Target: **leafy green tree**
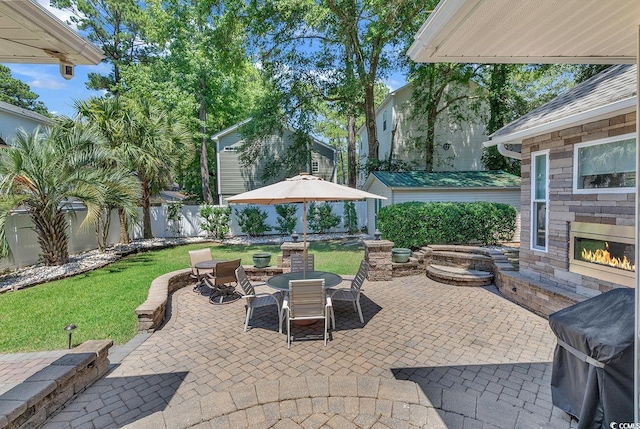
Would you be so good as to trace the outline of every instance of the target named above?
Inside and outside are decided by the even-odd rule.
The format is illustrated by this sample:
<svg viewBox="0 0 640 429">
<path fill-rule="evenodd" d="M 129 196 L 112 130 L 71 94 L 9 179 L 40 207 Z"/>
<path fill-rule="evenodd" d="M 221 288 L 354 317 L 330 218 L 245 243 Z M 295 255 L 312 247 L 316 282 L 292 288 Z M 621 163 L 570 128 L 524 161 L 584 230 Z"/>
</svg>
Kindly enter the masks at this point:
<svg viewBox="0 0 640 429">
<path fill-rule="evenodd" d="M 43 102 L 36 100 L 39 96 L 32 91 L 28 85 L 21 81 L 12 77 L 10 68 L 0 64 L 0 101 L 2 101 L 24 109 L 31 110 L 43 115 L 50 115 L 46 107 Z"/>
<path fill-rule="evenodd" d="M 246 33 L 240 16 L 244 3 L 235 1 L 153 0 L 146 4 L 145 13 L 153 24 L 148 28 L 149 41 L 162 48 L 166 54 L 162 58 L 163 65 L 172 83 L 184 93 L 192 94 L 196 108 L 190 113 L 199 120 L 195 138 L 199 142 L 198 157 L 200 165 L 201 194 L 204 202 L 213 203 L 212 188 L 216 190 L 215 181 L 212 187 L 210 182 L 216 178 L 210 171 L 212 163 L 209 152 L 211 134 L 242 119 L 251 105 L 251 96 L 256 80 L 252 73 L 252 64 L 247 58 L 244 46 Z"/>
<path fill-rule="evenodd" d="M 203 205 L 198 212 L 203 221 L 201 222 L 201 226 L 207 233 L 210 236 L 221 241 L 230 230 L 229 223 L 230 223 L 231 207 L 227 206 L 219 206 Z"/>
<path fill-rule="evenodd" d="M 100 167 L 108 165 L 112 152 L 102 143 L 101 136 L 88 126 L 74 126 L 72 127 L 56 127 L 47 131 L 37 129 L 31 134 L 20 131 L 11 150 L 0 152 L 0 241 L 2 256 L 9 253 L 5 227 L 7 218 L 13 209 L 25 207 L 33 222 L 43 256 L 46 265 L 61 265 L 67 262 L 69 257 L 68 250 L 67 221 L 64 214 L 73 201 L 82 202 L 88 208 L 84 224 L 92 225 L 100 215 L 105 205 L 108 182 L 117 182 L 117 178 L 122 172 Z"/>
<path fill-rule="evenodd" d="M 330 203 L 326 202 L 319 204 L 312 202 L 309 206 L 307 216 L 308 227 L 315 233 L 325 233 L 338 226 L 341 220 L 340 217 L 334 214 L 333 209 Z"/>
<path fill-rule="evenodd" d="M 463 122 L 473 123 L 481 122 L 480 112 L 482 105 L 482 97 L 481 90 L 473 81 L 477 74 L 480 66 L 471 64 L 445 63 L 435 64 L 417 64 L 413 66 L 410 75 L 413 86 L 410 117 L 417 126 L 419 136 L 415 137 L 414 145 L 423 160 L 426 171 L 432 171 L 438 161 L 435 157 L 435 131 L 438 123 L 445 114 L 449 121 L 459 124 Z"/>
<path fill-rule="evenodd" d="M 308 125 L 318 115 L 310 99 L 319 98 L 328 102 L 338 102 L 346 118 L 345 122 L 349 130 L 355 130 L 354 118 L 363 112 L 368 136 L 369 155 L 373 158 L 378 158 L 378 144 L 375 117 L 376 85 L 385 74 L 398 68 L 405 60 L 398 47 L 408 35 L 413 35 L 435 1 L 427 0 L 403 0 L 394 2 L 339 0 L 310 1 L 284 0 L 277 2 L 253 2 L 250 15 L 253 20 L 252 29 L 261 41 L 261 64 L 266 74 L 272 77 L 271 81 L 285 97 L 280 97 L 284 104 L 270 103 L 280 108 L 269 110 L 277 113 L 289 123 L 294 122 L 293 128 L 307 133 L 312 129 Z M 355 147 L 355 132 L 350 140 Z M 350 172 L 350 182 L 354 179 Z"/>
<path fill-rule="evenodd" d="M 275 228 L 280 234 L 289 235 L 294 231 L 297 223 L 297 219 L 296 215 L 297 211 L 297 206 L 292 204 L 283 204 L 281 205 L 275 205 L 276 213 L 277 211 L 278 216 L 276 221 L 278 225 Z"/>
<path fill-rule="evenodd" d="M 103 89 L 113 93 L 120 92 L 119 85 L 122 79 L 121 71 L 124 66 L 147 61 L 154 54 L 152 45 L 143 42 L 143 29 L 152 24 L 145 22 L 145 16 L 142 12 L 142 3 L 136 0 L 51 0 L 52 6 L 74 13 L 70 19 L 71 23 L 77 25 L 78 29 L 86 34 L 88 39 L 98 45 L 103 51 L 105 55 L 103 62 L 111 65 L 112 69 L 108 75 L 102 75 L 98 73 L 89 73 L 89 81 L 86 88 L 96 90 Z"/>
<path fill-rule="evenodd" d="M 268 213 L 262 210 L 257 206 L 251 205 L 239 210 L 236 208 L 235 213 L 238 219 L 238 224 L 243 232 L 252 237 L 262 236 L 266 232 L 270 231 L 272 229 L 266 222 L 268 215 Z"/>
</svg>

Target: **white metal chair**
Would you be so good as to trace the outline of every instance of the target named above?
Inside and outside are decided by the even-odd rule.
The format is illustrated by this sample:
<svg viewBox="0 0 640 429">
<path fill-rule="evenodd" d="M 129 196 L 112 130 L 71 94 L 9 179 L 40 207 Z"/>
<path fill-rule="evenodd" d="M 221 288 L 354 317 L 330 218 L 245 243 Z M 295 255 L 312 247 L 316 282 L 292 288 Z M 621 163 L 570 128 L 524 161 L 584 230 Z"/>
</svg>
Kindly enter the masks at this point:
<svg viewBox="0 0 640 429">
<path fill-rule="evenodd" d="M 348 301 L 352 303 L 360 318 L 361 323 L 364 323 L 364 320 L 360 304 L 360 297 L 362 290 L 363 292 L 362 286 L 367 276 L 369 267 L 367 262 L 363 260 L 356 275 L 352 281 L 350 288 L 329 288 L 327 291 L 333 301 Z M 333 312 L 333 308 L 331 308 L 332 313 L 333 327 L 335 330 L 335 316 Z"/>
<path fill-rule="evenodd" d="M 205 249 L 195 250 L 189 251 L 190 262 L 191 270 L 190 278 L 194 279 L 197 283 L 194 287 L 194 291 L 198 291 L 202 284 L 203 279 L 205 275 L 209 273 L 213 273 L 213 269 L 202 270 L 195 267 L 196 263 L 212 260 L 211 249 L 206 247 Z"/>
<path fill-rule="evenodd" d="M 273 294 L 267 293 L 256 293 L 254 286 L 251 283 L 242 266 L 240 266 L 235 271 L 237 280 L 241 287 L 244 293 L 243 297 L 246 301 L 246 318 L 244 328 L 245 333 L 247 330 L 248 324 L 253 315 L 254 308 L 258 308 L 273 305 L 277 306 L 279 325 L 279 333 L 282 333 L 282 292 L 277 292 Z"/>
<path fill-rule="evenodd" d="M 303 254 L 291 254 L 291 272 L 314 271 L 314 254 L 307 254 L 306 262 Z"/>
<path fill-rule="evenodd" d="M 324 345 L 326 346 L 328 337 L 329 319 L 332 313 L 331 308 L 331 299 L 326 293 L 324 286 L 324 279 L 309 279 L 305 280 L 291 280 L 289 283 L 289 292 L 285 296 L 282 309 L 283 315 L 287 322 L 287 344 L 289 349 L 291 344 L 291 322 L 302 320 L 324 320 Z"/>
</svg>

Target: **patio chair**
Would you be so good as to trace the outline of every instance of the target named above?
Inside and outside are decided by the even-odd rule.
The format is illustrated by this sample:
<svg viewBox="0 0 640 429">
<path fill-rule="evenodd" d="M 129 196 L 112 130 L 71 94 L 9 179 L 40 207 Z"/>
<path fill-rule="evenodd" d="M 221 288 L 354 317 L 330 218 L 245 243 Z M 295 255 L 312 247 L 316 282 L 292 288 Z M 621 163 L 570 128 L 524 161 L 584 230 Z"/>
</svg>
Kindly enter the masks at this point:
<svg viewBox="0 0 640 429">
<path fill-rule="evenodd" d="M 305 267 L 305 260 L 303 254 L 291 254 L 291 272 L 314 271 L 314 254 L 307 254 L 306 261 L 306 270 Z"/>
<path fill-rule="evenodd" d="M 248 324 L 253 314 L 254 309 L 267 306 L 276 305 L 277 307 L 279 323 L 279 333 L 282 333 L 282 292 L 277 292 L 272 294 L 268 293 L 256 293 L 254 286 L 251 283 L 245 272 L 243 267 L 239 266 L 235 271 L 237 281 L 240 285 L 244 293 L 243 297 L 246 301 L 246 318 L 244 328 L 245 333 L 247 330 Z"/>
<path fill-rule="evenodd" d="M 212 260 L 211 249 L 207 247 L 206 249 L 194 250 L 187 252 L 189 253 L 191 270 L 190 278 L 196 280 L 196 284 L 193 289 L 193 290 L 198 292 L 203 283 L 203 279 L 207 273 L 213 273 L 213 269 L 202 270 L 195 267 L 196 263 Z"/>
<path fill-rule="evenodd" d="M 204 279 L 204 283 L 211 288 L 210 302 L 216 304 L 220 304 L 237 300 L 242 296 L 235 291 L 235 285 L 231 285 L 230 283 L 237 283 L 235 271 L 241 264 L 241 259 L 231 261 L 219 262 L 216 266 L 215 275 L 207 274 Z M 216 298 L 220 298 L 218 302 L 215 301 Z"/>
<path fill-rule="evenodd" d="M 369 267 L 367 262 L 363 260 L 356 275 L 352 281 L 350 288 L 329 288 L 327 291 L 333 301 L 347 301 L 352 302 L 354 308 L 358 313 L 362 324 L 364 321 L 360 304 L 360 297 L 362 290 L 363 292 L 362 286 L 367 276 Z M 335 329 L 335 316 L 332 309 L 333 328 Z"/>
<path fill-rule="evenodd" d="M 309 279 L 307 280 L 291 280 L 289 283 L 289 292 L 284 298 L 282 310 L 283 316 L 287 321 L 287 344 L 289 349 L 291 344 L 291 322 L 305 320 L 324 320 L 324 344 L 326 347 L 328 335 L 329 319 L 331 316 L 331 299 L 326 293 L 324 286 L 324 279 Z"/>
</svg>

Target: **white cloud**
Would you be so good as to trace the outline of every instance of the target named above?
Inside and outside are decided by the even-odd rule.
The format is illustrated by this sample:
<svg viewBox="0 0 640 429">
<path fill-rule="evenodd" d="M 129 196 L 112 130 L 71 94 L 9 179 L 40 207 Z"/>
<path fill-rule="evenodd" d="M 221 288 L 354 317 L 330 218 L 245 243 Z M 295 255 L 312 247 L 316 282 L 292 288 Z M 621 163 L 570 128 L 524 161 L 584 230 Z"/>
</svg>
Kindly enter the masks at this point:
<svg viewBox="0 0 640 429">
<path fill-rule="evenodd" d="M 55 76 L 40 67 L 29 65 L 15 64 L 10 66 L 12 72 L 18 75 L 27 77 L 26 82 L 30 87 L 52 90 L 60 90 L 68 87 L 67 83 L 59 79 L 58 76 Z"/>
</svg>

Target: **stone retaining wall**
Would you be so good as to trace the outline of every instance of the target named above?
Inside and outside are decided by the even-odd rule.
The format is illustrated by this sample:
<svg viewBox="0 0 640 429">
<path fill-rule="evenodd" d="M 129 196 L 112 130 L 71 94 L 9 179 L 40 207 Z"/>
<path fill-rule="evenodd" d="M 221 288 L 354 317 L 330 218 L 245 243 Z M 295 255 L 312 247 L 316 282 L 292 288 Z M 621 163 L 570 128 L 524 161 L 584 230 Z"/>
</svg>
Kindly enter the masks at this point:
<svg viewBox="0 0 640 429">
<path fill-rule="evenodd" d="M 113 344 L 112 340 L 94 340 L 86 342 L 71 350 L 65 355 L 31 376 L 21 383 L 0 396 L 0 429 L 36 428 L 40 426 L 76 395 L 84 390 L 107 372 L 109 366 L 108 351 Z"/>
<path fill-rule="evenodd" d="M 146 301 L 139 306 L 135 311 L 138 318 L 138 331 L 147 332 L 152 332 L 160 327 L 165 317 L 167 303 L 169 295 L 175 291 L 193 283 L 193 281 L 190 277 L 191 269 L 188 268 L 168 273 L 158 277 L 152 281 Z"/>
</svg>

